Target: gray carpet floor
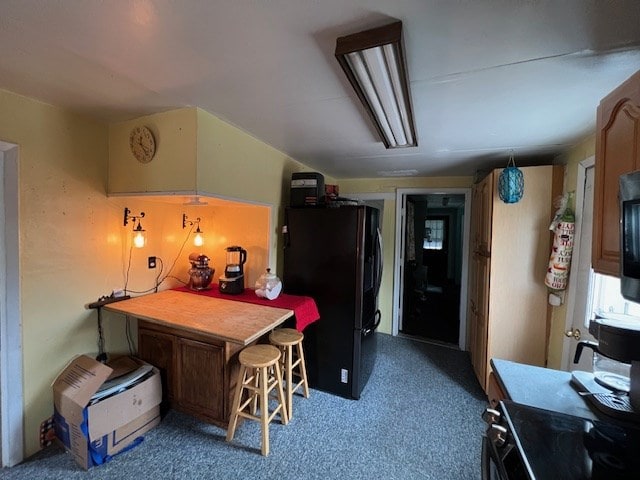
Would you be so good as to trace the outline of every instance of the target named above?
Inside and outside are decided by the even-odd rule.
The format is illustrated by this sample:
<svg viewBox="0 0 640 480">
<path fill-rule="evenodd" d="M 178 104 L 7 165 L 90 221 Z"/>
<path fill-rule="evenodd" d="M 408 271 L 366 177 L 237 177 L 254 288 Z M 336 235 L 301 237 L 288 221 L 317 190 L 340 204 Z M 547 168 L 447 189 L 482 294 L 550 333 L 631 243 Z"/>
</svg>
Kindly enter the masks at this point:
<svg viewBox="0 0 640 480">
<path fill-rule="evenodd" d="M 270 456 L 260 456 L 260 430 L 257 422 L 245 421 L 239 427 L 232 443 L 225 442 L 226 431 L 176 411 L 170 411 L 156 428 L 149 432 L 140 445 L 87 472 L 76 465 L 71 456 L 55 444 L 43 450 L 18 466 L 0 470 L 0 479 L 119 479 L 123 478 L 190 479 L 399 479 L 426 479 L 449 480 L 480 479 L 480 461 L 481 439 L 484 427 L 480 416 L 486 404 L 486 399 L 474 375 L 467 353 L 410 339 L 378 334 L 378 358 L 372 375 L 359 401 L 344 399 L 312 388 L 309 399 L 294 397 L 294 417 L 288 425 L 282 425 L 277 421 L 270 426 Z"/>
</svg>

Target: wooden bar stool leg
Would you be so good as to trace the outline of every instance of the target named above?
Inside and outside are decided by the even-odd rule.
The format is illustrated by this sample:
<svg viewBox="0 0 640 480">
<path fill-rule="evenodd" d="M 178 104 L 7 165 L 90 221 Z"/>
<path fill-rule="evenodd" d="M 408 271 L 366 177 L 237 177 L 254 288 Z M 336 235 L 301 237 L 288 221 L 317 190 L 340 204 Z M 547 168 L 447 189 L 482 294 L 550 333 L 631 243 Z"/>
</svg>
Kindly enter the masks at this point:
<svg viewBox="0 0 640 480">
<path fill-rule="evenodd" d="M 246 366 L 241 366 L 239 373 L 231 412 L 231 416 L 228 428 L 227 430 L 226 441 L 230 441 L 233 440 L 237 424 L 238 416 L 238 412 L 240 403 L 247 370 Z"/>
<path fill-rule="evenodd" d="M 300 370 L 300 376 L 301 376 L 304 395 L 305 398 L 309 398 L 309 390 L 306 371 L 306 365 L 303 351 L 302 342 L 299 342 L 297 345 L 298 358 L 300 362 L 299 366 Z"/>
<path fill-rule="evenodd" d="M 260 382 L 260 413 L 262 432 L 262 455 L 267 456 L 269 452 L 269 421 L 268 398 L 268 376 L 266 367 L 262 367 L 260 370 L 261 381 Z"/>
<path fill-rule="evenodd" d="M 260 369 L 254 369 L 253 387 L 255 387 L 251 394 L 252 401 L 251 402 L 251 411 L 250 409 L 252 415 L 256 415 L 258 407 L 259 390 L 260 382 Z"/>
<path fill-rule="evenodd" d="M 293 395 L 294 381 L 292 367 L 292 347 L 293 346 L 289 345 L 285 347 L 285 360 L 286 362 L 284 375 L 286 383 L 286 402 L 287 414 L 290 419 L 293 415 L 292 407 L 293 409 Z"/>
<path fill-rule="evenodd" d="M 282 373 L 280 367 L 277 362 L 275 365 L 275 375 L 278 383 L 277 390 L 278 400 L 280 404 L 280 415 L 282 424 L 286 425 L 291 417 L 290 417 L 286 406 L 285 397 L 283 389 L 283 382 Z"/>
</svg>

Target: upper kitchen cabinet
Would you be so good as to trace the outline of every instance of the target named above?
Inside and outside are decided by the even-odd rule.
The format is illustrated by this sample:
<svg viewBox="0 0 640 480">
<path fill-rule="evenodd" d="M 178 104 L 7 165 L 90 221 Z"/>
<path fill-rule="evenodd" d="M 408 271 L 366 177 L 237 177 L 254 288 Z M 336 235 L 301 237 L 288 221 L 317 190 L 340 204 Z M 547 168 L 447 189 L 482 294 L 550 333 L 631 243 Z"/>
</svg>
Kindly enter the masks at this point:
<svg viewBox="0 0 640 480">
<path fill-rule="evenodd" d="M 640 70 L 604 98 L 599 105 L 597 113 L 595 179 L 593 235 L 592 266 L 596 272 L 619 277 L 620 238 L 619 231 L 620 212 L 618 194 L 619 175 L 640 169 Z"/>
</svg>

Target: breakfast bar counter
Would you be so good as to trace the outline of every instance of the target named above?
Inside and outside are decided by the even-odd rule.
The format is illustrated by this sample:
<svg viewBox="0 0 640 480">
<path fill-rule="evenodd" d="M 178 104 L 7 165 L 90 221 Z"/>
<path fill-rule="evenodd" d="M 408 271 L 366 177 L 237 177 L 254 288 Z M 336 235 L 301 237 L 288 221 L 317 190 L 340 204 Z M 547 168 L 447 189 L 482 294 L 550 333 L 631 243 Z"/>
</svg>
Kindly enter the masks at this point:
<svg viewBox="0 0 640 480">
<path fill-rule="evenodd" d="M 219 340 L 247 346 L 280 324 L 293 315 L 292 310 L 234 301 L 232 296 L 227 300 L 175 290 L 167 290 L 105 305 L 105 310 L 127 315 L 156 324 L 177 328 L 187 331 L 211 336 Z"/>
<path fill-rule="evenodd" d="M 194 294 L 184 291 L 167 290 L 105 305 L 104 310 L 138 318 L 138 356 L 160 370 L 163 384 L 163 408 L 170 407 L 193 415 L 205 421 L 223 427 L 227 427 L 238 367 L 238 354 L 246 346 L 256 342 L 295 313 L 291 310 L 235 301 Z"/>
</svg>

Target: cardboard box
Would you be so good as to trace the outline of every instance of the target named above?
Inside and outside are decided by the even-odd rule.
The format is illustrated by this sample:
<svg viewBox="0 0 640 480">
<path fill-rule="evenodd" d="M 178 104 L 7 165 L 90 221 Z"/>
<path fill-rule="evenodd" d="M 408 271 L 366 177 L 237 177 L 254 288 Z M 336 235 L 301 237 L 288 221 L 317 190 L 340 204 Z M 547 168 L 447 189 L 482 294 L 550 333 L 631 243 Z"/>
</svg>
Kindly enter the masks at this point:
<svg viewBox="0 0 640 480">
<path fill-rule="evenodd" d="M 72 360 L 53 382 L 54 407 L 55 411 L 54 416 L 56 435 L 78 464 L 85 469 L 104 463 L 116 454 L 133 447 L 141 441 L 144 434 L 159 423 L 160 419 L 159 405 L 162 397 L 159 371 L 154 366 L 144 380 L 118 393 L 115 393 L 89 405 L 91 398 L 111 375 L 113 369 L 85 355 L 80 355 Z M 142 366 L 147 364 L 137 359 L 133 361 Z"/>
</svg>

